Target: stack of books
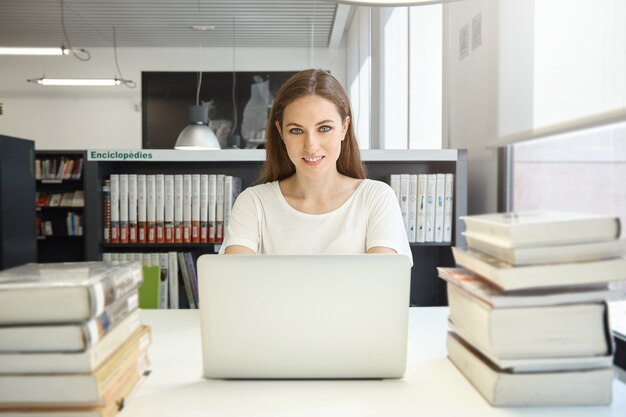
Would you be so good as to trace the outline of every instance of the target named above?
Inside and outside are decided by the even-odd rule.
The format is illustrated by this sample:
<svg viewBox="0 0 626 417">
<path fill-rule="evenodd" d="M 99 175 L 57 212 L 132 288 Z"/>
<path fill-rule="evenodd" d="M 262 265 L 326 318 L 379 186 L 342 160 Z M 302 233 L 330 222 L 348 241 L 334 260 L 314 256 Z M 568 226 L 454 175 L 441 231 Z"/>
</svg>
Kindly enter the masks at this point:
<svg viewBox="0 0 626 417">
<path fill-rule="evenodd" d="M 9 414 L 21 415 L 114 416 L 147 373 L 148 364 L 147 348 L 150 343 L 150 328 L 141 324 L 138 307 L 138 289 L 143 279 L 141 265 L 135 262 L 115 265 L 98 262 L 27 264 L 0 272 L 0 415 Z"/>
<path fill-rule="evenodd" d="M 458 268 L 439 268 L 439 274 L 447 283 L 450 310 L 447 346 L 449 358 L 461 372 L 493 406 L 602 405 L 611 403 L 614 372 L 612 366 L 614 347 L 608 317 L 608 302 L 623 298 L 623 293 L 610 287 L 611 283 L 626 279 L 626 241 L 619 239 L 620 221 L 615 217 L 553 212 L 529 212 L 492 214 L 460 217 L 465 223 L 468 249 L 452 248 Z"/>
</svg>

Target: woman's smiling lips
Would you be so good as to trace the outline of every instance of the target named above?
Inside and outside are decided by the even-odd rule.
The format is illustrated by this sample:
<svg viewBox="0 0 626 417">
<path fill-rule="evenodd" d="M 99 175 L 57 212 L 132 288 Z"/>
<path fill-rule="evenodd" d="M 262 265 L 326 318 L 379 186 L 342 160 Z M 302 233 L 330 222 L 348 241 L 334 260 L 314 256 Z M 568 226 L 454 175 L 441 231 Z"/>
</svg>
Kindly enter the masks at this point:
<svg viewBox="0 0 626 417">
<path fill-rule="evenodd" d="M 313 157 L 302 157 L 306 165 L 313 166 L 318 165 L 324 157 L 322 156 L 315 156 Z"/>
</svg>

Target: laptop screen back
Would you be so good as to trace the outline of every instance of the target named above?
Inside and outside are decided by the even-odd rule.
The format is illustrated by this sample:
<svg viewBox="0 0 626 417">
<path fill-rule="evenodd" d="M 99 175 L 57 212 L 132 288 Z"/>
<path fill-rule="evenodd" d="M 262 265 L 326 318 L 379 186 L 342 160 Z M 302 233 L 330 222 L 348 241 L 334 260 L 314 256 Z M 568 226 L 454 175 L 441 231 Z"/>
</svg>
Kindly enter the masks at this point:
<svg viewBox="0 0 626 417">
<path fill-rule="evenodd" d="M 203 255 L 198 260 L 198 275 L 204 374 L 210 378 L 397 378 L 403 375 L 406 364 L 407 327 L 410 285 L 410 261 L 406 256 L 388 254 L 364 255 Z"/>
</svg>

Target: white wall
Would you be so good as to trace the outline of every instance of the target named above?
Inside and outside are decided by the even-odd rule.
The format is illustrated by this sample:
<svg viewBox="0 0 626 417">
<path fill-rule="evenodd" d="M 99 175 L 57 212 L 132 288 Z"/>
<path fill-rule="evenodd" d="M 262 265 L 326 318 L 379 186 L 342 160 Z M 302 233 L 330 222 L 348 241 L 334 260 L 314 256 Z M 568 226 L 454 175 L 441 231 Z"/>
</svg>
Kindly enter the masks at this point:
<svg viewBox="0 0 626 417">
<path fill-rule="evenodd" d="M 341 47 L 336 49 L 314 48 L 237 48 L 235 58 L 231 48 L 118 48 L 118 59 L 123 76 L 136 82 L 137 86 L 134 90 L 123 86 L 111 87 L 47 87 L 25 82 L 30 78 L 38 78 L 44 75 L 53 78 L 110 78 L 116 75 L 113 48 L 89 48 L 92 55 L 91 61 L 82 62 L 70 56 L 62 57 L 0 57 L 0 101 L 3 105 L 3 113 L 0 117 L 0 134 L 36 140 L 36 149 L 82 149 L 115 148 L 124 149 L 141 148 L 141 71 L 232 71 L 233 63 L 238 71 L 282 71 L 297 70 L 313 67 L 328 69 L 346 86 L 346 50 L 343 42 Z"/>
<path fill-rule="evenodd" d="M 472 214 L 497 211 L 497 150 L 485 148 L 487 139 L 495 134 L 497 125 L 496 94 L 497 73 L 496 69 L 497 55 L 497 2 L 486 0 L 469 0 L 461 2 L 454 2 L 444 8 L 444 20 L 448 25 L 448 86 L 449 90 L 448 107 L 448 147 L 453 148 L 468 149 L 468 213 Z M 462 27 L 469 23 L 471 37 L 471 23 L 473 16 L 482 11 L 483 33 L 482 45 L 473 50 L 470 42 L 468 55 L 461 60 L 459 53 L 459 33 Z"/>
</svg>

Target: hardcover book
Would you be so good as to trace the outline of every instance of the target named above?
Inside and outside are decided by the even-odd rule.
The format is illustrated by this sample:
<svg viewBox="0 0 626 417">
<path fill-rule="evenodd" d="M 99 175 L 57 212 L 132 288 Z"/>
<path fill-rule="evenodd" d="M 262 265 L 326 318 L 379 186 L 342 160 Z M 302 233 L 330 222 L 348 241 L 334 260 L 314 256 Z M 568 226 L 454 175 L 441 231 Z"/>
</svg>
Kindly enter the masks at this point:
<svg viewBox="0 0 626 417">
<path fill-rule="evenodd" d="M 85 321 L 104 312 L 105 307 L 134 290 L 141 284 L 143 278 L 140 264 L 134 262 L 115 265 L 101 262 L 77 262 L 67 263 L 28 264 L 8 269 L 0 272 L 0 324 L 43 323 Z"/>
<path fill-rule="evenodd" d="M 618 217 L 613 216 L 566 212 L 536 211 L 522 212 L 496 213 L 460 217 L 465 223 L 467 231 L 476 237 L 502 247 L 516 247 L 541 246 L 598 241 L 616 239 L 620 234 L 620 221 Z"/>
</svg>

